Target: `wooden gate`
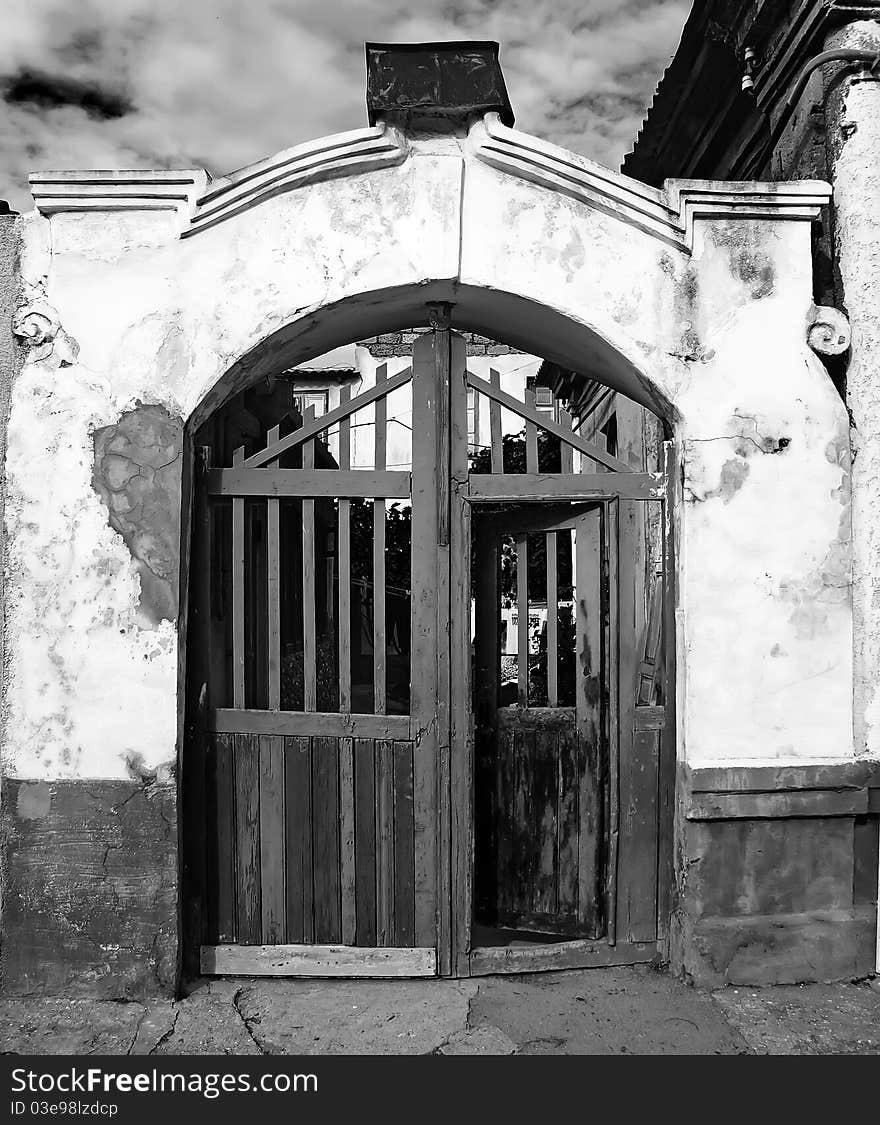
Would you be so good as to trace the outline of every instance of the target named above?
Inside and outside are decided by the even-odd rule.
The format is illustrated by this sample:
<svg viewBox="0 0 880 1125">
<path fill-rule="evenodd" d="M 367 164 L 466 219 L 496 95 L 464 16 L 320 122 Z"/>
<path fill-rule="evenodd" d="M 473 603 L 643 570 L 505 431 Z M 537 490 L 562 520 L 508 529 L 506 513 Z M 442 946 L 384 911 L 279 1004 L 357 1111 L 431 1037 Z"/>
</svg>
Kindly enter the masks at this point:
<svg viewBox="0 0 880 1125">
<path fill-rule="evenodd" d="M 418 337 L 410 369 L 377 371 L 376 382 L 320 417 L 304 409 L 233 447 L 216 437 L 197 446 L 191 563 L 185 815 L 195 842 L 187 852 L 188 926 L 202 972 L 291 975 L 445 975 L 650 959 L 656 950 L 665 850 L 660 834 L 670 789 L 662 752 L 666 714 L 658 685 L 663 577 L 656 582 L 649 621 L 638 545 L 646 504 L 663 508 L 665 474 L 643 472 L 583 437 L 559 403 L 551 414 L 537 410 L 533 390 L 516 397 L 502 388 L 499 374 L 468 371 L 465 343 L 435 309 L 436 330 Z M 502 669 L 500 601 L 506 558 L 518 643 Z M 476 940 L 480 926 L 538 937 L 529 955 Z M 485 450 L 469 441 L 469 397 L 473 416 L 481 406 L 491 434 Z M 403 455 L 389 435 L 408 415 L 412 440 Z M 502 411 L 521 421 L 521 434 L 503 433 Z M 530 627 L 537 596 L 543 625 Z"/>
<path fill-rule="evenodd" d="M 412 368 L 391 375 L 379 367 L 375 386 L 358 395 L 317 419 L 310 410 L 271 429 L 261 449 L 236 448 L 228 465 L 213 466 L 211 448 L 202 448 L 193 594 L 203 665 L 206 843 L 204 862 L 201 971 L 318 974 L 432 975 L 436 968 L 436 838 L 434 800 L 436 762 L 432 742 L 434 697 L 433 622 L 426 629 L 424 599 L 411 596 L 413 560 L 422 569 L 421 585 L 431 584 L 434 504 L 412 498 L 435 493 L 433 465 L 387 467 L 388 428 L 397 420 L 389 402 L 421 416 L 428 403 L 418 395 L 410 408 Z M 351 467 L 354 429 L 370 429 L 373 465 Z M 430 468 L 430 488 L 419 476 Z"/>
</svg>

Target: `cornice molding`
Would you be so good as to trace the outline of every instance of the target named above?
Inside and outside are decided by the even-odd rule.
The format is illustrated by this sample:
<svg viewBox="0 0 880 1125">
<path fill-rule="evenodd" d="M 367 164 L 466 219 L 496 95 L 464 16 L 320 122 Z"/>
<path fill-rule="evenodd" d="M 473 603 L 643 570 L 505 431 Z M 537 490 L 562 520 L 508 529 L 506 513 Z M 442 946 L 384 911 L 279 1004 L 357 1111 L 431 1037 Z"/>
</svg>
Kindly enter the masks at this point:
<svg viewBox="0 0 880 1125">
<path fill-rule="evenodd" d="M 280 194 L 316 182 L 397 165 L 405 161 L 410 150 L 400 132 L 382 123 L 301 144 L 212 181 L 205 170 L 53 171 L 31 173 L 29 182 L 37 210 L 46 217 L 63 212 L 173 210 L 180 216 L 182 238 L 192 236 Z"/>
<path fill-rule="evenodd" d="M 197 201 L 187 227 L 180 237 L 192 236 L 275 196 L 306 185 L 338 177 L 371 171 L 400 164 L 407 159 L 409 148 L 400 131 L 383 123 L 334 135 L 296 146 L 212 182 L 209 188 Z"/>
<path fill-rule="evenodd" d="M 496 169 L 569 196 L 590 207 L 638 229 L 688 254 L 694 245 L 694 225 L 697 220 L 729 220 L 750 219 L 814 221 L 831 198 L 831 186 L 821 181 L 798 181 L 782 183 L 681 180 L 668 180 L 660 191 L 554 145 L 504 126 L 496 114 L 489 114 L 471 129 L 469 138 L 475 157 Z"/>
<path fill-rule="evenodd" d="M 191 210 L 197 197 L 206 189 L 208 174 L 201 170 L 119 170 L 43 171 L 31 173 L 29 177 L 30 188 L 37 210 L 47 216 L 63 212 L 171 210 L 186 216 Z"/>
</svg>

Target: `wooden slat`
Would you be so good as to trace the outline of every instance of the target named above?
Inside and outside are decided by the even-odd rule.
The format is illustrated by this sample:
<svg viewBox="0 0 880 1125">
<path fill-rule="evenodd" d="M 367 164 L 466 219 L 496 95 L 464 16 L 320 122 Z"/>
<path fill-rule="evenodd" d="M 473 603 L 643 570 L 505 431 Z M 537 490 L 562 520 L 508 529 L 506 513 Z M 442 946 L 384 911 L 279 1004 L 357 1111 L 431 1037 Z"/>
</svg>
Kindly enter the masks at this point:
<svg viewBox="0 0 880 1125">
<path fill-rule="evenodd" d="M 232 607 L 233 629 L 233 707 L 242 709 L 245 705 L 245 609 L 244 563 L 245 549 L 244 518 L 244 499 L 237 498 L 232 501 L 233 510 L 232 519 Z M 244 446 L 235 450 L 232 461 L 239 465 L 244 459 Z"/>
<path fill-rule="evenodd" d="M 501 410 L 497 398 L 490 398 L 489 406 L 490 416 L 490 459 L 492 474 L 499 475 L 504 474 L 503 453 L 503 438 L 501 420 Z M 490 371 L 490 384 L 496 391 L 500 392 L 500 372 L 492 367 Z"/>
<path fill-rule="evenodd" d="M 373 507 L 373 615 L 374 709 L 377 714 L 385 714 L 387 699 L 386 675 L 387 671 L 386 626 L 385 531 L 386 512 L 384 499 L 375 499 Z M 379 397 L 375 404 L 375 470 L 384 472 L 386 461 L 387 427 L 387 400 Z M 376 380 L 378 384 L 386 382 L 387 366 L 383 364 L 377 367 Z"/>
<path fill-rule="evenodd" d="M 341 922 L 341 940 L 343 944 L 354 945 L 356 938 L 356 889 L 355 866 L 355 800 L 354 777 L 354 746 L 352 738 L 342 738 L 339 742 L 339 792 L 340 826 L 339 830 Z"/>
<path fill-rule="evenodd" d="M 288 711 L 218 709 L 208 714 L 208 729 L 220 733 L 248 733 L 291 736 L 324 736 L 378 738 L 408 738 L 410 734 L 410 717 L 401 715 L 378 715 L 354 713 L 314 712 L 309 713 Z"/>
<path fill-rule="evenodd" d="M 340 498 L 338 504 L 338 642 L 339 710 L 344 713 L 351 711 L 351 537 L 350 504 L 348 499 Z M 340 471 L 345 472 L 350 468 L 350 419 L 345 417 L 340 421 L 339 436 L 339 459 Z M 339 392 L 342 403 L 348 402 L 350 392 L 349 385 L 344 385 Z"/>
<path fill-rule="evenodd" d="M 473 905 L 473 743 L 471 669 L 472 654 L 471 633 L 471 562 L 470 525 L 471 505 L 466 502 L 463 489 L 468 477 L 467 394 L 466 381 L 467 345 L 461 334 L 450 332 L 449 362 L 450 368 L 450 476 L 453 485 L 450 492 L 449 612 L 450 656 L 450 771 L 451 899 L 450 953 L 452 972 L 466 974 Z"/>
<path fill-rule="evenodd" d="M 238 940 L 243 944 L 261 944 L 262 922 L 260 868 L 260 770 L 259 739 L 253 736 L 237 735 L 234 748 L 237 926 Z"/>
<path fill-rule="evenodd" d="M 357 498 L 370 497 L 407 498 L 411 492 L 411 475 L 407 471 L 320 469 L 282 469 L 270 467 L 258 469 L 236 468 L 219 468 L 210 470 L 208 476 L 209 495 L 304 498 L 338 497 Z"/>
<path fill-rule="evenodd" d="M 436 953 L 434 948 L 356 948 L 348 946 L 307 945 L 257 946 L 218 945 L 201 947 L 201 971 L 207 975 L 346 978 L 389 978 L 430 977 L 436 975 Z"/>
<path fill-rule="evenodd" d="M 468 483 L 468 496 L 473 502 L 516 500 L 554 501 L 564 500 L 577 501 L 601 500 L 617 497 L 639 500 L 656 500 L 662 495 L 665 486 L 662 474 L 636 472 L 561 474 L 557 473 L 523 474 L 471 474 Z"/>
<path fill-rule="evenodd" d="M 394 853 L 393 860 L 394 882 L 394 921 L 393 944 L 398 947 L 406 947 L 414 945 L 415 929 L 413 784 L 412 757 L 412 744 L 408 742 L 394 742 L 393 747 L 394 830 Z"/>
<path fill-rule="evenodd" d="M 467 380 L 468 386 L 479 391 L 514 413 L 552 434 L 595 461 L 617 471 L 626 472 L 630 470 L 630 466 L 557 423 L 547 416 L 539 413 L 513 396 L 468 371 Z"/>
<path fill-rule="evenodd" d="M 529 414 L 532 418 L 538 415 L 535 403 L 535 391 L 527 387 L 524 394 L 525 405 L 528 412 L 525 423 L 526 469 L 527 474 L 538 474 L 538 457 L 537 428 L 535 422 L 529 419 Z"/>
<path fill-rule="evenodd" d="M 558 776 L 557 811 L 557 854 L 558 872 L 557 895 L 557 910 L 561 918 L 577 918 L 579 890 L 579 865 L 580 815 L 578 761 L 578 738 L 576 728 L 573 722 L 569 727 L 560 729 L 557 733 L 557 762 Z"/>
<path fill-rule="evenodd" d="M 284 802 L 284 756 L 283 739 L 275 736 L 264 736 L 259 739 L 260 774 L 259 778 L 261 911 L 262 915 L 262 942 L 269 944 L 277 944 L 286 941 Z"/>
<path fill-rule="evenodd" d="M 318 418 L 307 420 L 304 416 L 303 425 L 297 430 L 249 457 L 242 463 L 249 468 L 256 468 L 278 458 L 285 452 L 329 429 L 344 418 L 348 417 L 379 399 L 386 396 L 412 379 L 412 369 L 406 369 L 397 373 L 382 384 L 370 388 L 354 398 L 342 403 L 337 407 Z"/>
<path fill-rule="evenodd" d="M 602 663 L 602 635 L 604 624 L 602 601 L 602 550 L 600 512 L 596 509 L 582 517 L 576 533 L 575 569 L 576 607 L 576 710 L 577 714 L 579 791 L 578 886 L 578 913 L 581 926 L 595 936 L 599 932 L 600 914 L 597 900 L 600 839 L 602 822 L 600 766 L 602 759 L 602 701 L 604 682 Z"/>
<path fill-rule="evenodd" d="M 546 591 L 547 613 L 546 639 L 547 679 L 547 706 L 552 707 L 558 706 L 558 594 L 557 571 L 557 533 L 548 531 L 545 536 L 546 550 Z"/>
<path fill-rule="evenodd" d="M 549 708 L 537 707 L 523 709 L 519 707 L 509 706 L 498 709 L 496 719 L 499 730 L 518 729 L 529 729 L 538 730 L 557 729 L 574 726 L 576 721 L 576 708 L 562 707 Z"/>
<path fill-rule="evenodd" d="M 657 961 L 659 957 L 656 943 L 624 944 L 613 947 L 594 941 L 578 940 L 544 944 L 531 942 L 527 945 L 478 948 L 470 953 L 470 976 L 480 976 L 511 973 L 542 972 L 556 970 L 647 963 Z"/>
<path fill-rule="evenodd" d="M 608 603 L 606 616 L 605 643 L 607 658 L 608 707 L 609 721 L 607 734 L 608 742 L 608 855 L 606 869 L 606 918 L 608 943 L 613 946 L 617 940 L 617 890 L 619 858 L 620 812 L 619 764 L 620 754 L 620 720 L 619 711 L 620 689 L 619 664 L 619 607 L 618 584 L 619 562 L 618 501 L 607 504 L 604 531 L 607 560 L 607 593 Z"/>
<path fill-rule="evenodd" d="M 287 927 L 288 940 L 311 942 L 314 936 L 312 875 L 311 782 L 311 740 L 307 737 L 285 738 L 285 763 Z"/>
<path fill-rule="evenodd" d="M 213 817 L 216 831 L 212 907 L 215 923 L 213 931 L 220 941 L 237 941 L 235 895 L 236 891 L 234 802 L 235 798 L 234 777 L 234 736 L 230 734 L 219 734 L 214 737 L 213 802 Z"/>
<path fill-rule="evenodd" d="M 340 822 L 338 799 L 339 759 L 337 738 L 318 737 L 313 739 L 312 756 L 312 835 L 315 941 L 319 943 L 341 943 L 339 828 Z"/>
<path fill-rule="evenodd" d="M 281 632 L 280 537 L 280 504 L 278 498 L 270 497 L 267 501 L 267 569 L 268 633 L 267 639 L 268 659 L 268 705 L 270 709 L 280 708 L 281 654 Z M 278 439 L 280 427 L 276 426 L 268 431 L 268 441 L 272 443 Z M 273 462 L 270 468 L 277 468 L 277 462 Z"/>
<path fill-rule="evenodd" d="M 673 511 L 676 464 L 673 441 L 663 443 L 663 463 L 668 489 L 662 512 L 663 546 L 663 619 L 661 633 L 662 697 L 665 705 L 664 731 L 660 741 L 660 758 L 658 778 L 658 939 L 666 940 L 669 930 L 674 880 L 674 813 L 676 778 L 676 735 L 675 600 L 674 533 Z"/>
<path fill-rule="evenodd" d="M 437 460 L 437 424 L 433 334 L 421 334 L 414 347 L 413 418 L 412 594 L 411 599 L 411 705 L 413 739 L 415 847 L 415 941 L 420 946 L 434 945 L 437 939 L 437 744 L 437 679 L 436 642 L 438 627 L 438 504 L 436 484 Z"/>
<path fill-rule="evenodd" d="M 394 800 L 393 777 L 393 742 L 382 740 L 376 742 L 376 901 L 377 923 L 376 943 L 380 946 L 394 945 Z"/>
<path fill-rule="evenodd" d="M 316 645 L 315 565 L 315 500 L 305 498 L 302 502 L 302 536 L 303 646 L 304 712 L 314 712 L 317 708 L 316 667 L 317 660 Z M 312 470 L 314 463 L 314 440 L 303 443 L 302 454 L 303 471 Z M 304 413 L 304 428 L 313 420 L 315 408 L 311 405 Z"/>
<path fill-rule="evenodd" d="M 521 534 L 516 539 L 517 581 L 518 645 L 517 665 L 518 669 L 518 705 L 523 708 L 528 707 L 529 612 L 528 593 L 528 554 L 527 535 Z"/>
<path fill-rule="evenodd" d="M 358 946 L 375 946 L 377 942 L 376 893 L 376 874 L 375 745 L 372 740 L 358 739 L 354 743 L 355 827 L 356 942 Z"/>
<path fill-rule="evenodd" d="M 561 472 L 564 474 L 569 474 L 573 473 L 573 449 L 571 445 L 564 441 L 560 441 Z M 571 430 L 573 421 L 570 413 L 565 409 L 560 407 L 558 412 L 560 425 L 567 430 Z"/>
<path fill-rule="evenodd" d="M 557 836 L 559 783 L 557 742 L 558 732 L 544 730 L 533 732 L 533 769 L 531 798 L 533 806 L 534 842 L 534 869 L 531 909 L 542 915 L 556 915 L 558 911 L 557 880 L 558 840 Z"/>
<path fill-rule="evenodd" d="M 645 506 L 622 500 L 620 504 L 619 563 L 620 632 L 620 776 L 621 843 L 618 879 L 618 929 L 623 940 L 638 941 L 653 939 L 656 935 L 657 816 L 659 737 L 656 731 L 635 731 L 635 717 L 640 657 L 646 643 L 645 582 Z"/>
</svg>

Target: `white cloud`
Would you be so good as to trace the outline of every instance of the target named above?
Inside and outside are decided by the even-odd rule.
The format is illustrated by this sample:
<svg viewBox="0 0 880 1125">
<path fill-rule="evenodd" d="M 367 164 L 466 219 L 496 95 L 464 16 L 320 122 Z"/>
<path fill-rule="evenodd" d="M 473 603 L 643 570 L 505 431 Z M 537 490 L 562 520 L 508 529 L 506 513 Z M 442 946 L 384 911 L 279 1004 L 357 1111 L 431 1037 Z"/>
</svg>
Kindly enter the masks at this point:
<svg viewBox="0 0 880 1125">
<path fill-rule="evenodd" d="M 5 13 L 0 49 L 0 87 L 8 95 L 0 105 L 0 145 L 5 156 L 0 174 L 0 195 L 17 207 L 27 207 L 26 172 L 38 168 L 204 166 L 220 174 L 304 140 L 365 123 L 363 41 L 410 41 L 478 38 L 499 40 L 505 76 L 519 126 L 616 167 L 634 138 L 654 88 L 677 41 L 690 5 L 684 0 L 457 0 L 441 6 L 427 0 L 137 0 L 30 0 Z M 68 82 L 95 93 L 81 106 L 51 94 L 52 84 Z M 119 101 L 118 116 L 101 118 L 96 104 L 106 97 Z M 50 83 L 42 98 L 32 80 Z"/>
</svg>

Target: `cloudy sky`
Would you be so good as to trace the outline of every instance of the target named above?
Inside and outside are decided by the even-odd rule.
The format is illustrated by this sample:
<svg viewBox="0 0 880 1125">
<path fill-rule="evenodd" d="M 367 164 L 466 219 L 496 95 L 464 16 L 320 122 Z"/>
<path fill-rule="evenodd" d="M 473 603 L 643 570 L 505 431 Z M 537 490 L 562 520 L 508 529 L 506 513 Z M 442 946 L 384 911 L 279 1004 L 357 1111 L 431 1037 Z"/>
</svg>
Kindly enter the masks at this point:
<svg viewBox="0 0 880 1125">
<path fill-rule="evenodd" d="M 26 187 L 28 170 L 55 168 L 205 167 L 219 175 L 305 140 L 365 124 L 363 41 L 423 41 L 453 39 L 495 39 L 501 43 L 504 72 L 519 128 L 546 137 L 616 168 L 631 144 L 656 84 L 676 44 L 690 7 L 687 0 L 308 0 L 25 0 L 5 7 L 0 38 L 0 196 L 19 209 L 30 206 Z"/>
</svg>

